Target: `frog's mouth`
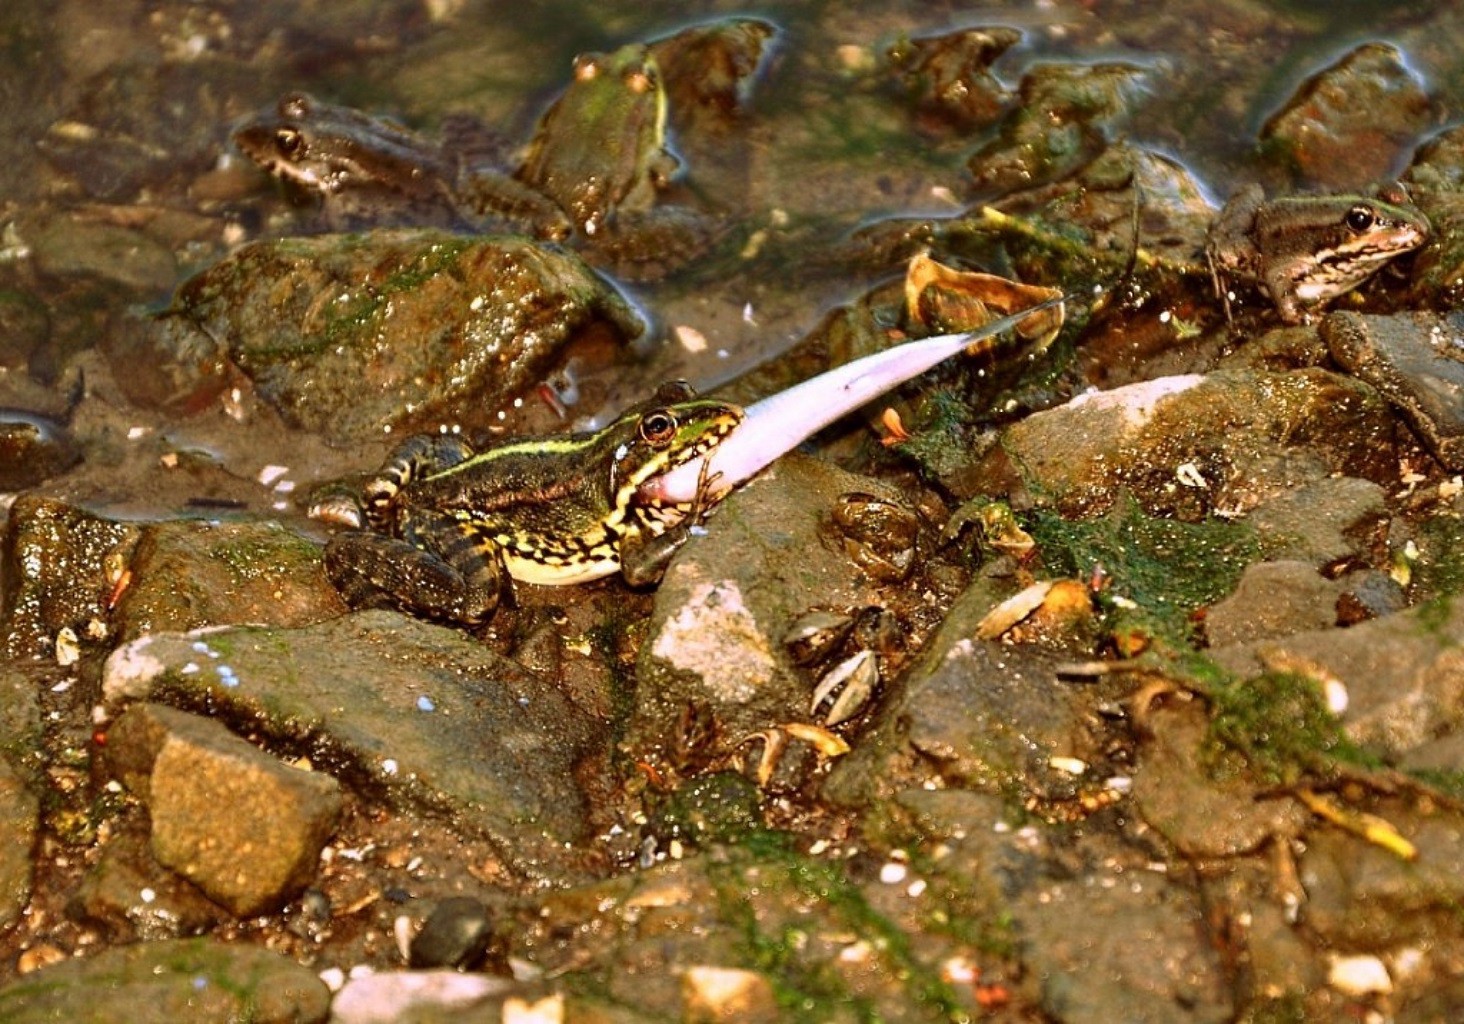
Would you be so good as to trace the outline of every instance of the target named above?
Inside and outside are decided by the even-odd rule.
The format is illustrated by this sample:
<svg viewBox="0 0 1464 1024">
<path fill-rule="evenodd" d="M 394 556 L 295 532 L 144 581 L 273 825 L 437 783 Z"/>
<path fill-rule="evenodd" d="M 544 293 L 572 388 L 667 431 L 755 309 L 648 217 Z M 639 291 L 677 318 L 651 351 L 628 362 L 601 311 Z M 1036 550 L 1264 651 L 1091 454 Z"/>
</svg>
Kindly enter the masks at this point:
<svg viewBox="0 0 1464 1024">
<path fill-rule="evenodd" d="M 856 360 L 745 407 L 742 421 L 708 453 L 691 458 L 675 468 L 643 483 L 638 494 L 645 501 L 678 504 L 695 501 L 702 481 L 707 482 L 703 500 L 717 500 L 834 421 L 981 340 L 1013 327 L 1032 314 L 1063 303 L 1064 297 L 1058 297 L 997 320 L 973 332 L 939 336 L 908 343 Z"/>
</svg>

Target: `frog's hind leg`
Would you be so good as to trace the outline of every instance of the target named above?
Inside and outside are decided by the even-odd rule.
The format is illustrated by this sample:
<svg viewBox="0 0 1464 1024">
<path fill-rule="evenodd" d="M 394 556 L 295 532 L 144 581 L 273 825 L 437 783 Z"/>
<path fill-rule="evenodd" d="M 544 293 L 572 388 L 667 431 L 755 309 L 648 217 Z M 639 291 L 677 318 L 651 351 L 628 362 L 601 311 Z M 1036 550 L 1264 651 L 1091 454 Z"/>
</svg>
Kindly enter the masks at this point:
<svg viewBox="0 0 1464 1024">
<path fill-rule="evenodd" d="M 352 607 L 393 606 L 417 615 L 473 625 L 488 620 L 501 601 L 505 578 L 494 542 L 472 523 L 448 523 L 445 528 L 411 530 L 410 541 L 359 530 L 336 535 L 326 547 L 325 560 L 326 573 Z"/>
</svg>

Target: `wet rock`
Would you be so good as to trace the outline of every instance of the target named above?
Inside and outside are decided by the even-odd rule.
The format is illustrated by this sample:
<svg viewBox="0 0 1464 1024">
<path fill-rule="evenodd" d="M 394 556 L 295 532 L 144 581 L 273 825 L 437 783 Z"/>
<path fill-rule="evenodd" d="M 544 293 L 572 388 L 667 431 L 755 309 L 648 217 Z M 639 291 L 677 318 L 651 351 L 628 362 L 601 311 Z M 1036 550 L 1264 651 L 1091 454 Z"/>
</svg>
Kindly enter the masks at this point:
<svg viewBox="0 0 1464 1024">
<path fill-rule="evenodd" d="M 201 935 L 228 917 L 225 910 L 184 879 L 160 867 L 141 837 L 123 836 L 109 843 L 67 903 L 67 916 L 105 930 L 115 941 L 154 941 Z"/>
<path fill-rule="evenodd" d="M 31 897 L 34 867 L 32 860 L 39 820 L 39 799 L 32 775 L 33 767 L 25 762 L 42 746 L 40 714 L 37 692 L 38 680 L 12 668 L 0 673 L 0 834 L 0 930 L 7 929 L 21 918 Z"/>
<path fill-rule="evenodd" d="M 183 1020 L 224 1024 L 247 1019 L 262 1024 L 308 1024 L 325 1021 L 330 1010 L 330 993 L 311 969 L 255 946 L 194 939 L 134 944 L 107 949 L 90 958 L 64 961 L 31 973 L 0 990 L 0 1018 L 22 1024 L 56 1021 L 131 1021 L 146 1024 Z"/>
<path fill-rule="evenodd" d="M 55 499 L 23 496 L 11 506 L 4 551 L 4 578 L 6 582 L 5 650 L 12 656 L 35 657 L 51 653 L 57 631 L 69 626 L 81 637 L 92 620 L 106 622 L 108 597 L 116 581 L 116 566 L 122 565 L 141 532 L 137 526 L 107 520 Z"/>
<path fill-rule="evenodd" d="M 1388 513 L 1385 490 L 1378 483 L 1353 477 L 1341 476 L 1313 480 L 1277 494 L 1257 506 L 1244 520 L 1258 531 L 1266 551 L 1278 560 L 1300 560 L 1318 568 L 1352 559 L 1368 560 L 1381 531 L 1386 530 Z"/>
<path fill-rule="evenodd" d="M 488 908 L 472 897 L 455 897 L 441 901 L 432 911 L 410 944 L 409 966 L 416 969 L 446 967 L 470 970 L 484 958 L 492 938 L 492 928 Z"/>
<path fill-rule="evenodd" d="M 1294 800 L 1257 800 L 1255 786 L 1240 778 L 1217 778 L 1205 759 L 1207 716 L 1201 703 L 1176 697 L 1161 707 L 1145 711 L 1144 720 L 1148 737 L 1141 749 L 1140 763 L 1134 774 L 1133 803 L 1139 815 L 1187 858 L 1231 857 L 1255 851 L 1268 841 L 1298 834 L 1308 816 Z"/>
<path fill-rule="evenodd" d="M 1192 521 L 1217 512 L 1236 516 L 1303 484 L 1337 474 L 1390 483 L 1395 472 L 1392 419 L 1384 402 L 1370 386 L 1317 368 L 1276 374 L 1237 369 L 1161 379 L 1081 396 L 1063 406 L 1039 412 L 1002 430 L 999 442 L 978 463 L 952 473 L 945 481 L 958 495 L 1011 496 L 1014 505 L 1054 507 L 1068 516 L 1094 515 L 1111 508 L 1120 490 L 1131 494 L 1147 513 Z"/>
<path fill-rule="evenodd" d="M 500 1013 L 500 998 L 517 987 L 513 982 L 500 978 L 448 970 L 373 973 L 351 978 L 336 995 L 331 1006 L 331 1021 L 335 1024 L 396 1024 L 401 1021 L 415 1021 L 427 1024 L 438 1021 L 460 1021 L 471 1024 L 481 1019 L 484 1024 L 505 1019 Z"/>
<path fill-rule="evenodd" d="M 1341 578 L 1342 592 L 1337 598 L 1337 624 L 1347 626 L 1371 619 L 1393 614 L 1408 607 L 1407 595 L 1402 586 L 1388 574 L 1379 570 L 1364 570 Z"/>
<path fill-rule="evenodd" d="M 1335 311 L 1322 320 L 1321 331 L 1332 355 L 1344 369 L 1378 389 L 1399 410 L 1443 465 L 1453 471 L 1464 469 L 1464 316 L 1417 313 L 1388 316 L 1375 316 Z"/>
<path fill-rule="evenodd" d="M 252 244 L 181 286 L 172 307 L 208 336 L 223 343 L 236 364 L 252 378 L 258 390 L 292 424 L 341 442 L 380 437 L 383 430 L 409 431 L 476 414 L 481 424 L 556 365 L 564 345 L 580 334 L 605 334 L 617 345 L 642 334 L 643 324 L 627 302 L 575 255 L 516 237 L 465 237 L 422 229 L 284 239 Z"/>
<path fill-rule="evenodd" d="M 1261 130 L 1261 141 L 1270 156 L 1305 184 L 1326 189 L 1345 190 L 1365 187 L 1394 173 L 1408 148 L 1433 123 L 1432 101 L 1396 46 L 1371 41 L 1356 48 L 1332 65 L 1308 79 L 1282 109 Z"/>
<path fill-rule="evenodd" d="M 1031 995 L 1050 1019 L 1067 1022 L 1145 1021 L 1160 1022 L 1220 1022 L 1234 1019 L 1228 979 L 1208 935 L 1204 905 L 1195 893 L 1148 863 L 1140 852 L 1100 826 L 1085 828 L 1077 872 L 1062 866 L 1058 833 L 1038 827 L 1002 829 L 996 799 L 961 790 L 902 792 L 900 798 L 941 841 L 943 855 L 926 869 L 929 890 L 941 892 L 946 906 L 959 906 L 968 921 L 1002 919 L 995 939 L 1010 947 L 1034 990 Z"/>
<path fill-rule="evenodd" d="M 1378 846 L 1336 830 L 1317 829 L 1310 836 L 1298 866 L 1301 882 L 1308 897 L 1302 911 L 1306 922 L 1333 949 L 1382 952 L 1417 943 L 1431 944 L 1457 934 L 1455 910 L 1464 896 L 1464 820 L 1456 813 L 1405 809 L 1394 801 L 1379 810 L 1419 851 L 1416 860 L 1407 862 Z"/>
<path fill-rule="evenodd" d="M 708 535 L 682 549 L 658 590 L 650 631 L 641 652 L 629 743 L 633 749 L 666 750 L 685 739 L 688 707 L 717 721 L 720 741 L 699 754 L 712 758 L 755 732 L 782 723 L 808 720 L 811 685 L 780 640 L 794 622 L 814 606 L 859 607 L 879 603 L 870 579 L 826 536 L 832 510 L 843 495 L 854 491 L 896 502 L 898 496 L 877 481 L 849 474 L 812 458 L 790 456 L 724 502 L 708 526 Z"/>
<path fill-rule="evenodd" d="M 44 416 L 13 409 L 0 409 L 0 491 L 15 491 L 29 488 L 76 465 L 82 458 L 81 448 L 62 425 Z"/>
<path fill-rule="evenodd" d="M 343 614 L 347 609 L 324 574 L 319 546 L 272 522 L 234 523 L 178 521 L 145 526 L 131 560 L 131 583 L 122 596 L 115 613 L 119 635 L 128 640 L 150 632 L 183 631 L 207 625 L 254 624 L 290 627 L 307 625 Z"/>
<path fill-rule="evenodd" d="M 108 731 L 107 757 L 122 781 L 147 804 L 151 821 L 150 846 L 159 863 L 182 875 L 237 916 L 251 916 L 277 907 L 300 891 L 315 875 L 321 850 L 334 831 L 343 807 L 338 783 L 332 777 L 283 764 L 234 735 L 217 722 L 161 705 L 141 704 L 129 709 Z"/>
<path fill-rule="evenodd" d="M 1010 98 L 1010 92 L 990 71 L 991 65 L 1022 38 L 1020 31 L 1004 27 L 962 29 L 944 34 L 903 39 L 890 46 L 885 56 L 899 87 L 911 100 L 922 117 L 963 130 L 985 127 L 999 118 Z"/>
<path fill-rule="evenodd" d="M 997 137 L 977 151 L 967 162 L 979 192 L 1003 193 L 1059 179 L 1085 166 L 1099 154 L 1129 116 L 1146 73 L 1135 65 L 1112 62 L 1086 65 L 1070 64 L 1040 64 L 1027 71 L 1019 88 L 1018 105 L 1002 122 Z"/>
<path fill-rule="evenodd" d="M 1082 699 L 1073 686 L 1059 681 L 1054 670 L 1058 658 L 1034 645 L 1011 646 L 1003 642 L 974 640 L 980 622 L 997 603 L 998 595 L 979 582 L 958 598 L 942 624 L 879 711 L 875 727 L 834 769 L 823 789 L 824 796 L 840 804 L 856 806 L 900 789 L 930 784 L 998 792 L 1021 792 L 1043 801 L 1063 801 L 1077 794 L 1077 780 L 1051 767 L 1051 758 L 1062 755 L 1094 763 L 1102 758 L 1082 724 Z"/>
<path fill-rule="evenodd" d="M 1345 686 L 1349 701 L 1341 722 L 1350 738 L 1384 756 L 1394 757 L 1458 727 L 1464 692 L 1464 656 L 1460 645 L 1464 638 L 1464 609 L 1455 606 L 1426 606 L 1346 628 L 1310 631 L 1278 639 L 1241 643 L 1212 649 L 1211 656 L 1222 668 L 1247 679 L 1269 668 L 1301 672 L 1321 678 L 1331 676 Z"/>
<path fill-rule="evenodd" d="M 8 369 L 24 369 L 29 364 L 32 354 L 49 340 L 51 325 L 45 304 L 27 291 L 0 286 L 0 365 Z"/>
<path fill-rule="evenodd" d="M 285 743 L 327 753 L 343 769 L 339 774 L 398 803 L 449 815 L 457 828 L 495 840 L 513 863 L 528 871 L 545 858 L 557 864 L 565 843 L 583 832 L 585 811 L 573 770 L 594 736 L 586 716 L 551 685 L 458 632 L 386 611 L 369 611 L 298 629 L 234 628 L 186 634 L 158 633 L 119 647 L 105 664 L 103 686 L 107 702 L 174 697 L 194 706 L 206 701 L 222 715 L 248 720 L 251 728 Z"/>
<path fill-rule="evenodd" d="M 1041 981 L 1040 1001 L 1042 1008 L 1056 1020 L 1097 1024 L 1119 1018 L 1135 1022 L 1225 1022 L 1233 1019 L 1234 1007 L 1225 975 L 1213 949 L 1201 938 L 1205 908 L 1197 895 L 1157 874 L 1136 878 L 1131 870 L 1111 875 L 1113 884 L 1106 884 L 1101 877 L 1059 881 L 1044 887 L 1039 900 L 1028 899 L 1014 912 L 1021 922 L 1025 964 Z"/>
<path fill-rule="evenodd" d="M 701 1024 L 731 1021 L 753 1023 L 778 1021 L 781 1017 L 773 986 L 765 976 L 755 971 L 707 965 L 694 965 L 686 968 L 682 974 L 684 1020 Z"/>
<path fill-rule="evenodd" d="M 1341 583 L 1322 577 L 1309 563 L 1293 561 L 1257 562 L 1246 569 L 1234 594 L 1209 608 L 1205 621 L 1206 634 L 1212 646 L 1285 636 L 1308 630 L 1322 629 L 1336 625 L 1336 603 L 1342 592 Z"/>
</svg>

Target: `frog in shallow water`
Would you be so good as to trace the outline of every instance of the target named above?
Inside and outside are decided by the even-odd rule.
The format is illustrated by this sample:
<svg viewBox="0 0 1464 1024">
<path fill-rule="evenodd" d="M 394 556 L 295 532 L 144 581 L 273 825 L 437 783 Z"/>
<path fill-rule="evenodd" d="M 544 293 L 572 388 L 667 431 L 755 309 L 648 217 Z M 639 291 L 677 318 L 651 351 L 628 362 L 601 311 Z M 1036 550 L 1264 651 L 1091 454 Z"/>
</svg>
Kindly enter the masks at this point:
<svg viewBox="0 0 1464 1024">
<path fill-rule="evenodd" d="M 444 146 L 389 119 L 317 100 L 301 92 L 284 96 L 274 108 L 244 124 L 234 134 L 235 143 L 246 156 L 280 180 L 320 198 L 327 223 L 340 229 L 402 222 L 439 225 L 461 224 L 477 229 L 493 226 L 495 220 L 522 222 L 541 238 L 564 238 L 572 228 L 568 218 L 550 198 L 498 171 L 470 164 Z"/>
<path fill-rule="evenodd" d="M 240 127 L 234 138 L 244 154 L 277 177 L 320 195 L 333 222 L 362 223 L 417 219 L 440 222 L 443 216 L 476 229 L 506 225 L 527 228 L 540 237 L 557 240 L 573 236 L 598 243 L 611 227 L 619 237 L 609 259 L 640 259 L 636 247 L 625 242 L 627 236 L 644 233 L 649 240 L 643 248 L 661 254 L 678 244 L 663 227 L 691 230 L 697 225 L 683 210 L 653 208 L 680 165 L 665 138 L 666 96 L 655 60 L 643 44 L 630 44 L 610 54 L 584 54 L 576 59 L 572 83 L 542 117 L 522 164 L 512 175 L 469 158 L 389 120 L 292 93 L 272 111 Z"/>
<path fill-rule="evenodd" d="M 1285 323 L 1302 323 L 1313 309 L 1361 284 L 1388 261 L 1423 245 L 1430 233 L 1429 221 L 1398 187 L 1377 198 L 1355 195 L 1298 195 L 1266 200 L 1260 185 L 1252 184 L 1234 195 L 1213 222 L 1206 241 L 1206 254 L 1216 292 L 1230 318 L 1230 285 L 1235 279 L 1254 283 L 1272 299 Z"/>
</svg>

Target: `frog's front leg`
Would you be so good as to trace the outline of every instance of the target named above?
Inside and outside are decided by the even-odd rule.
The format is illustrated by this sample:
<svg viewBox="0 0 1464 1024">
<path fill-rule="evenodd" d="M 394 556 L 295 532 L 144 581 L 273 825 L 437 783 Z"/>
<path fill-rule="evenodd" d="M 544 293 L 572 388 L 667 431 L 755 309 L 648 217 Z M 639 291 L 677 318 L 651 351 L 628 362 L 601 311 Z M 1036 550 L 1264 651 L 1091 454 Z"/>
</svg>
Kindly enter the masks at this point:
<svg viewBox="0 0 1464 1024">
<path fill-rule="evenodd" d="M 401 522 L 402 538 L 362 530 L 337 534 L 326 547 L 324 558 L 327 574 L 350 606 L 392 605 L 414 614 L 473 625 L 489 619 L 500 602 L 507 576 L 496 544 L 479 525 L 436 513 L 419 513 Z"/>
<path fill-rule="evenodd" d="M 475 453 L 472 447 L 459 437 L 448 435 L 419 434 L 408 438 L 394 450 L 377 475 L 365 485 L 363 493 L 367 523 L 376 531 L 391 532 L 391 518 L 397 495 L 415 479 L 450 468 L 472 457 Z"/>
<path fill-rule="evenodd" d="M 701 525 L 707 513 L 719 498 L 713 498 L 712 485 L 721 478 L 721 473 L 708 473 L 710 461 L 703 461 L 694 499 L 679 520 L 659 533 L 655 533 L 648 525 L 636 525 L 627 530 L 619 545 L 621 574 L 631 586 L 648 586 L 659 582 L 663 577 L 671 559 Z"/>
</svg>

